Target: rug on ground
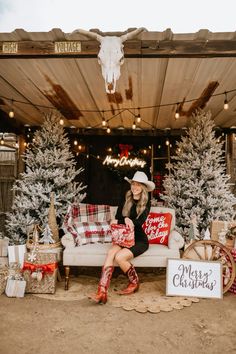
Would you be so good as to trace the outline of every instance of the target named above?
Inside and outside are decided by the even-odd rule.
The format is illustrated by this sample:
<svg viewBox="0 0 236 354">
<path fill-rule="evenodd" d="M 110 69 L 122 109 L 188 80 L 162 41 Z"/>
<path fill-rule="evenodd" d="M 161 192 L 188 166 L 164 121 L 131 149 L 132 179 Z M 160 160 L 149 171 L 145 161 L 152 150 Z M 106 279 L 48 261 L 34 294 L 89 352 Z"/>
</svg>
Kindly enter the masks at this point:
<svg viewBox="0 0 236 354">
<path fill-rule="evenodd" d="M 188 297 L 170 297 L 165 296 L 165 291 L 166 279 L 165 275 L 143 274 L 139 274 L 141 283 L 139 291 L 137 293 L 127 296 L 121 296 L 117 294 L 117 290 L 119 290 L 127 285 L 127 278 L 122 275 L 112 279 L 108 297 L 108 304 L 115 307 L 122 308 L 128 311 L 134 310 L 141 313 L 151 312 L 152 313 L 158 313 L 162 311 L 168 312 L 174 310 L 174 309 L 179 310 L 192 305 L 194 303 L 200 302 L 198 298 Z M 64 282 L 62 281 L 57 283 L 56 294 L 35 294 L 32 296 L 37 296 L 45 299 L 67 301 L 75 301 L 87 299 L 93 305 L 98 306 L 87 298 L 92 293 L 96 292 L 98 281 L 98 277 L 84 276 L 80 276 L 78 277 L 71 277 L 68 291 L 64 291 Z"/>
</svg>

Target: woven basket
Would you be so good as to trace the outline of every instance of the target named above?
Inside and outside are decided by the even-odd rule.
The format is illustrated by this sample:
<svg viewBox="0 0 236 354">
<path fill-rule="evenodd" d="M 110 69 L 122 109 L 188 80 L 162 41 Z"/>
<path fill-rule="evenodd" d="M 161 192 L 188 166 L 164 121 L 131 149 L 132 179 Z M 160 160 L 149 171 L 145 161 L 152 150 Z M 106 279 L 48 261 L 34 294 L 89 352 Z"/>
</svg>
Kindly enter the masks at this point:
<svg viewBox="0 0 236 354">
<path fill-rule="evenodd" d="M 4 268 L 0 268 L 0 296 L 3 292 L 4 293 L 6 285 L 7 280 L 8 270 L 5 266 Z"/>
<path fill-rule="evenodd" d="M 61 242 L 59 241 L 57 242 L 56 242 L 52 244 L 42 244 L 38 243 L 37 247 L 39 251 L 41 250 L 45 250 L 54 249 L 60 247 L 61 247 Z M 29 239 L 31 240 L 27 240 L 26 244 L 27 248 L 28 249 L 30 250 L 34 248 L 35 244 L 33 241 L 34 240 Z"/>
</svg>

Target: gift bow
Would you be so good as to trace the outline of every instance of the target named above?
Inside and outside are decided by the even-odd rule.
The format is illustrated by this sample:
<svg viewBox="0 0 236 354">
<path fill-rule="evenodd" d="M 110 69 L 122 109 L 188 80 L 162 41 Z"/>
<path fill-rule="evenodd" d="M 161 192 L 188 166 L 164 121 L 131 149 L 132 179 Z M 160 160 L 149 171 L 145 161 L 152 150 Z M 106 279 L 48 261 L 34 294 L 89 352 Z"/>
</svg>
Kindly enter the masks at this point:
<svg viewBox="0 0 236 354">
<path fill-rule="evenodd" d="M 53 273 L 57 268 L 57 263 L 45 264 L 34 264 L 26 262 L 25 261 L 23 267 L 22 271 L 29 270 L 31 273 L 36 271 L 39 270 L 41 271 L 43 276 L 46 274 L 44 273 Z"/>
<path fill-rule="evenodd" d="M 120 158 L 124 157 L 122 156 L 128 157 L 129 155 L 129 151 L 132 150 L 133 146 L 128 144 L 119 144 L 120 154 Z"/>
</svg>

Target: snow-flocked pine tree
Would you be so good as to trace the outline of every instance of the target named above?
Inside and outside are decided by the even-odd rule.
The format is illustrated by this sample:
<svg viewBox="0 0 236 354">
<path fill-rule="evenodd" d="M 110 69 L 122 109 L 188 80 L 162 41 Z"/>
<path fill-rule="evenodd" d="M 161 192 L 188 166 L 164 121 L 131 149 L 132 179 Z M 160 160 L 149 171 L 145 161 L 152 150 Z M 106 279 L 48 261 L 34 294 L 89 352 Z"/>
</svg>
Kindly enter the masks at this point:
<svg viewBox="0 0 236 354">
<path fill-rule="evenodd" d="M 15 244 L 26 237 L 29 225 L 38 224 L 44 229 L 48 221 L 48 212 L 50 204 L 50 198 L 51 192 L 54 192 L 54 201 L 57 217 L 61 224 L 69 204 L 75 200 L 81 202 L 86 194 L 80 192 L 87 187 L 75 181 L 76 176 L 82 172 L 82 168 L 76 169 L 76 163 L 70 150 L 69 139 L 64 131 L 63 126 L 59 124 L 60 116 L 54 113 L 50 113 L 45 116 L 45 120 L 41 128 L 35 132 L 33 142 L 26 152 L 24 158 L 26 166 L 26 170 L 15 183 L 13 187 L 15 194 L 13 202 L 12 210 L 7 217 L 7 228 L 9 236 Z"/>
<path fill-rule="evenodd" d="M 212 219 L 226 220 L 230 220 L 233 216 L 235 212 L 233 207 L 236 203 L 236 199 L 231 192 L 229 182 L 230 176 L 226 174 L 226 168 L 222 149 L 223 143 L 216 138 L 214 130 L 214 123 L 211 117 L 211 113 L 199 110 L 196 114 L 193 115 L 191 127 L 187 130 L 187 134 L 181 138 L 181 141 L 177 143 L 177 149 L 176 156 L 173 157 L 173 163 L 168 164 L 169 174 L 165 179 L 164 184 L 165 191 L 163 198 L 167 203 L 167 205 L 175 209 L 176 213 L 176 225 L 183 234 L 186 240 L 188 238 L 191 221 L 193 217 L 196 217 L 199 234 L 201 240 Z"/>
</svg>

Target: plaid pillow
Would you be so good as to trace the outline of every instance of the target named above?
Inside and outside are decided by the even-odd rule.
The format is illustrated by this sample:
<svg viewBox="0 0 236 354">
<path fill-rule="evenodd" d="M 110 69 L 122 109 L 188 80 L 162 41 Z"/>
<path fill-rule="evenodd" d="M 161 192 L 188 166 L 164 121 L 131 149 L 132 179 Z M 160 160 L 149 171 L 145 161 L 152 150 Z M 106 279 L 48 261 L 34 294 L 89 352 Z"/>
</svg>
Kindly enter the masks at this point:
<svg viewBox="0 0 236 354">
<path fill-rule="evenodd" d="M 102 243 L 107 242 L 111 242 L 111 234 L 110 223 L 108 222 L 82 222 L 77 224 L 75 228 L 76 232 L 76 236 L 75 241 L 78 246 L 91 243 L 96 243 L 100 242 Z"/>
<path fill-rule="evenodd" d="M 110 206 L 108 205 L 98 205 L 88 204 L 78 203 L 80 204 L 76 204 L 72 205 L 72 207 L 71 214 L 75 223 L 78 222 L 97 222 L 110 221 L 111 219 L 111 215 Z"/>
</svg>

